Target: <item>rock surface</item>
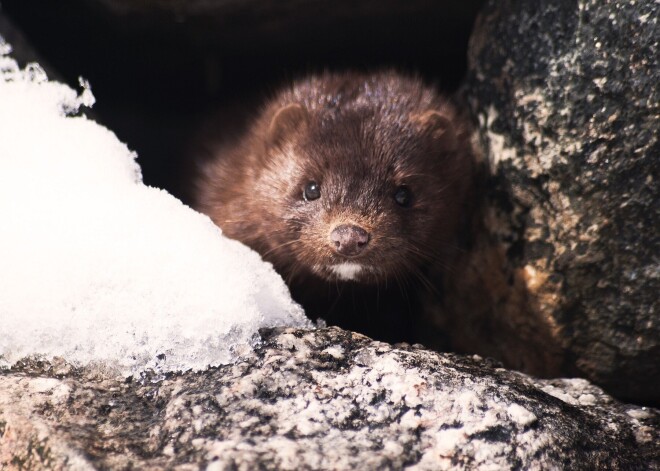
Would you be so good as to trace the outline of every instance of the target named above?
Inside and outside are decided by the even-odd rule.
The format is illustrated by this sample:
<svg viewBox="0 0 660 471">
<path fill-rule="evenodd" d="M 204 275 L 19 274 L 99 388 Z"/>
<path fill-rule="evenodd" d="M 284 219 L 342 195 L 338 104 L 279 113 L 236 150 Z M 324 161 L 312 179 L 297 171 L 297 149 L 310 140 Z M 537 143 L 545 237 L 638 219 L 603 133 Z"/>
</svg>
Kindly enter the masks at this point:
<svg viewBox="0 0 660 471">
<path fill-rule="evenodd" d="M 172 469 L 195 469 L 209 464 L 209 469 L 518 469 L 658 469 L 658 410 L 620 404 L 584 380 L 536 381 L 523 375 L 499 369 L 480 359 L 438 354 L 414 346 L 398 348 L 335 328 L 312 331 L 287 329 L 264 333 L 264 344 L 235 364 L 198 373 L 188 372 L 165 377 L 126 381 L 93 369 L 77 369 L 60 362 L 27 361 L 0 374 L 0 468 L 5 469 Z"/>
<path fill-rule="evenodd" d="M 624 2 L 592 0 L 542 2 L 490 1 L 481 13 L 470 43 L 470 67 L 466 89 L 491 177 L 482 222 L 490 234 L 477 239 L 474 257 L 463 262 L 455 279 L 471 281 L 451 288 L 449 302 L 458 306 L 453 327 L 457 348 L 502 358 L 506 365 L 543 375 L 579 375 L 588 378 L 620 398 L 656 404 L 660 402 L 660 257 L 660 134 L 659 4 L 652 0 Z"/>
</svg>

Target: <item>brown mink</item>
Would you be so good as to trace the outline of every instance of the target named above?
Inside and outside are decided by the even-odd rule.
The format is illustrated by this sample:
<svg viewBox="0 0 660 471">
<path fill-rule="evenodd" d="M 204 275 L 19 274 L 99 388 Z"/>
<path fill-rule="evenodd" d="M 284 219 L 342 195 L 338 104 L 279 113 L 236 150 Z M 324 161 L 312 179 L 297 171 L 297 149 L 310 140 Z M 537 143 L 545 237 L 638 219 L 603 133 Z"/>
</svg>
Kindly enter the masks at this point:
<svg viewBox="0 0 660 471">
<path fill-rule="evenodd" d="M 294 298 L 302 304 L 309 316 L 387 341 L 413 341 L 411 324 L 418 308 L 416 290 L 429 288 L 428 270 L 450 266 L 471 180 L 472 163 L 467 122 L 451 103 L 421 81 L 391 71 L 372 74 L 328 73 L 300 80 L 281 90 L 239 134 L 223 142 L 212 139 L 204 140 L 207 156 L 195 185 L 195 208 L 210 216 L 226 236 L 239 240 L 260 253 L 288 282 Z M 217 136 L 223 129 L 210 130 Z"/>
</svg>

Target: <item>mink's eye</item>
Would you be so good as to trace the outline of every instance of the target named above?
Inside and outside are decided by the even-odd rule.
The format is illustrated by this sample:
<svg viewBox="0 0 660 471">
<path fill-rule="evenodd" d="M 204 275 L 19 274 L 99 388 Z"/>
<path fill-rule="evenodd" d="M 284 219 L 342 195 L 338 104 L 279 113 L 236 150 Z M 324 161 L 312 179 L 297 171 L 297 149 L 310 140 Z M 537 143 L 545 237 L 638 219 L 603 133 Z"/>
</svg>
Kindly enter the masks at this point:
<svg viewBox="0 0 660 471">
<path fill-rule="evenodd" d="M 410 207 L 412 200 L 412 192 L 408 187 L 404 186 L 399 186 L 394 194 L 394 199 L 397 204 L 402 207 Z"/>
<path fill-rule="evenodd" d="M 313 181 L 309 181 L 305 186 L 303 192 L 303 197 L 305 201 L 310 201 L 318 199 L 321 195 L 320 189 L 320 185 Z"/>
</svg>

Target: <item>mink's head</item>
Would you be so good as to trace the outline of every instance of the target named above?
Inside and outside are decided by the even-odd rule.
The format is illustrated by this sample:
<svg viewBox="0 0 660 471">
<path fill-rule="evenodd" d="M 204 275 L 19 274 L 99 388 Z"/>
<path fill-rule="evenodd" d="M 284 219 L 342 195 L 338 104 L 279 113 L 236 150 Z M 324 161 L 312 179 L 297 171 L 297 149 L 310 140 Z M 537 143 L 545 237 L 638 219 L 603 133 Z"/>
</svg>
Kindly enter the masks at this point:
<svg viewBox="0 0 660 471">
<path fill-rule="evenodd" d="M 467 133 L 452 106 L 418 81 L 387 73 L 378 75 L 326 75 L 299 83 L 279 96 L 264 112 L 260 131 L 251 140 L 259 141 L 260 169 L 253 182 L 253 190 L 262 196 L 263 224 L 259 231 L 263 242 L 256 247 L 287 277 L 315 275 L 327 280 L 349 280 L 366 283 L 380 283 L 390 279 L 402 280 L 413 276 L 422 266 L 434 262 L 442 263 L 453 243 L 470 168 Z"/>
</svg>

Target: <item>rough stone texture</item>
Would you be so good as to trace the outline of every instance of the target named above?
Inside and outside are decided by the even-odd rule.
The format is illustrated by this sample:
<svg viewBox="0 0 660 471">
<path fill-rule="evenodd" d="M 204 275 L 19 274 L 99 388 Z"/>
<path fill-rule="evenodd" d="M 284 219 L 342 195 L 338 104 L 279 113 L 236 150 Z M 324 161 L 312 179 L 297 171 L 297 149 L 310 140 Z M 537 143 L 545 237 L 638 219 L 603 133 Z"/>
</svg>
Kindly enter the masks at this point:
<svg viewBox="0 0 660 471">
<path fill-rule="evenodd" d="M 506 365 L 545 375 L 575 374 L 587 377 L 619 397 L 649 403 L 660 403 L 660 295 L 660 146 L 658 130 L 660 125 L 659 4 L 653 0 L 630 1 L 574 0 L 536 2 L 491 0 L 481 13 L 470 43 L 470 68 L 466 89 L 490 172 L 488 200 L 482 216 L 489 235 L 478 237 L 473 258 L 463 262 L 456 279 L 472 281 L 452 289 L 449 302 L 457 304 L 456 346 L 469 351 L 474 346 L 483 353 L 502 358 Z"/>
<path fill-rule="evenodd" d="M 91 369 L 79 370 L 59 362 L 28 361 L 0 374 L 0 468 L 5 469 L 130 469 L 197 469 L 202 464 L 214 469 L 508 469 L 659 469 L 658 428 L 660 417 L 657 410 L 620 404 L 584 380 L 535 381 L 523 375 L 502 370 L 477 358 L 438 354 L 415 347 L 395 347 L 335 328 L 310 331 L 287 329 L 264 333 L 264 344 L 235 364 L 198 373 L 186 373 L 127 382 Z"/>
</svg>

